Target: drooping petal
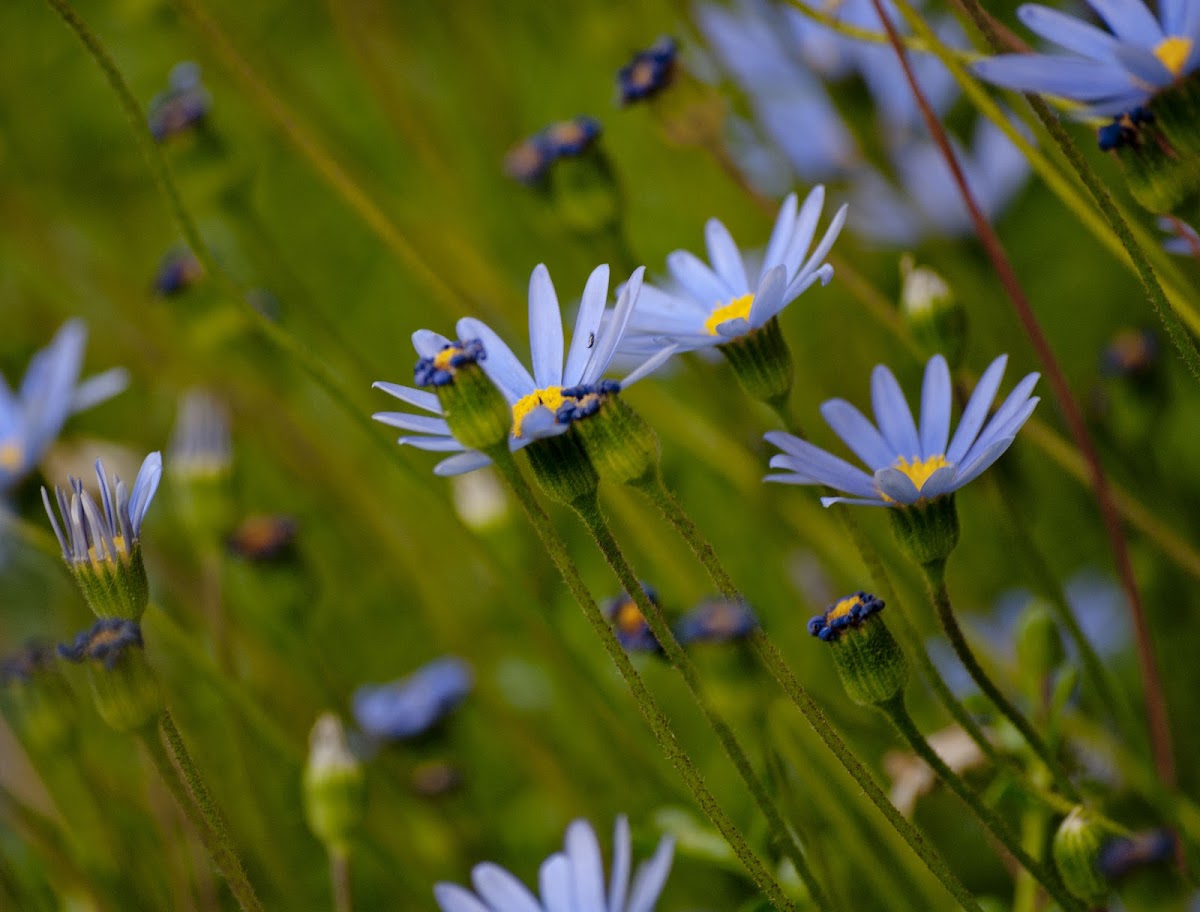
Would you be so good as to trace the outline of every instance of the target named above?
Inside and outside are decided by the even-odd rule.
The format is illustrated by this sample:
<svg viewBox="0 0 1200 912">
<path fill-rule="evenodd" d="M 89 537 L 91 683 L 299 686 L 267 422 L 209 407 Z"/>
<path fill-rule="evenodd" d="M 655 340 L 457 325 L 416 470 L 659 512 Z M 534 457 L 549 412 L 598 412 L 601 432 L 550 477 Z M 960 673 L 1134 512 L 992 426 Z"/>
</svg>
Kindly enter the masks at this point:
<svg viewBox="0 0 1200 912">
<path fill-rule="evenodd" d="M 825 402 L 819 410 L 828 425 L 873 472 L 894 463 L 899 454 L 892 449 L 879 432 L 859 410 L 845 400 L 833 399 Z"/>
<path fill-rule="evenodd" d="M 960 464 L 963 457 L 977 438 L 1001 382 L 1007 362 L 1007 355 L 1001 355 L 990 364 L 981 377 L 966 406 L 953 436 L 946 454 L 947 461 L 953 464 Z"/>
<path fill-rule="evenodd" d="M 483 467 L 491 463 L 491 459 L 479 451 L 469 450 L 450 457 L 438 463 L 434 468 L 434 474 L 440 477 L 445 477 L 463 474 Z"/>
<path fill-rule="evenodd" d="M 544 264 L 539 264 L 531 274 L 528 297 L 529 311 L 529 327 L 533 375 L 538 388 L 562 385 L 564 344 L 561 313 L 557 296 L 548 271 Z"/>
<path fill-rule="evenodd" d="M 679 350 L 678 346 L 672 345 L 661 349 L 628 374 L 621 382 L 622 389 L 626 389 L 641 379 L 647 376 L 664 364 Z"/>
<path fill-rule="evenodd" d="M 441 435 L 451 435 L 450 428 L 444 419 L 435 417 L 418 415 L 405 412 L 379 412 L 372 415 L 373 419 L 383 424 L 404 430 Z"/>
<path fill-rule="evenodd" d="M 927 364 L 922 389 L 922 399 L 920 421 L 921 456 L 925 460 L 932 456 L 945 454 L 949 435 L 953 394 L 950 372 L 943 356 L 938 353 Z"/>
<path fill-rule="evenodd" d="M 563 374 L 563 386 L 572 386 L 580 382 L 585 367 L 600 336 L 602 321 L 607 303 L 610 272 L 606 264 L 595 268 L 587 281 L 581 301 Z"/>
<path fill-rule="evenodd" d="M 457 330 L 463 340 L 479 339 L 483 343 L 485 356 L 480 365 L 489 378 L 499 387 L 509 402 L 513 403 L 538 389 L 533 378 L 509 347 L 489 326 L 476 318 L 464 318 L 458 321 Z"/>
<path fill-rule="evenodd" d="M 916 427 L 903 393 L 894 375 L 885 365 L 876 365 L 871 374 L 871 398 L 877 426 L 884 438 L 896 454 L 912 459 L 920 454 L 920 445 Z"/>
<path fill-rule="evenodd" d="M 463 444 L 453 437 L 427 436 L 411 435 L 413 436 L 402 436 L 396 440 L 398 444 L 411 446 L 418 449 L 430 452 L 460 452 L 466 449 Z"/>
<path fill-rule="evenodd" d="M 438 415 L 443 414 L 437 395 L 431 392 L 384 381 L 376 381 L 372 386 L 402 401 Z"/>
<path fill-rule="evenodd" d="M 840 504 L 883 507 L 888 506 L 887 502 L 879 498 L 870 499 L 864 498 L 853 498 L 833 496 L 824 496 L 819 499 L 824 507 L 828 507 L 836 504 Z"/>
<path fill-rule="evenodd" d="M 750 289 L 741 253 L 728 230 L 718 219 L 710 218 L 705 227 L 705 237 L 710 261 L 715 272 L 730 289 L 735 297 L 748 293 Z"/>
</svg>

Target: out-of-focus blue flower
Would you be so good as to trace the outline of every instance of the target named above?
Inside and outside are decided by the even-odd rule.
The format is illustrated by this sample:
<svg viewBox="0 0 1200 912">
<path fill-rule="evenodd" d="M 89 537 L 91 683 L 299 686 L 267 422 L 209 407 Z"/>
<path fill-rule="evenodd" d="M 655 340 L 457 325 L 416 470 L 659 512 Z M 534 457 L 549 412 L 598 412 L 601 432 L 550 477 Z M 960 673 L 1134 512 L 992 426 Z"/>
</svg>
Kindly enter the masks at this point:
<svg viewBox="0 0 1200 912">
<path fill-rule="evenodd" d="M 1101 848 L 1097 862 L 1100 871 L 1109 881 L 1118 881 L 1139 867 L 1172 861 L 1177 845 L 1175 834 L 1168 828 L 1158 828 L 1127 836 L 1114 837 Z"/>
<path fill-rule="evenodd" d="M 98 565 L 104 563 L 127 564 L 140 543 L 140 532 L 143 521 L 158 488 L 162 473 L 162 460 L 160 452 L 152 452 L 143 460 L 131 491 L 115 474 L 110 481 L 106 476 L 102 461 L 97 459 L 95 467 L 100 493 L 100 508 L 84 488 L 82 479 L 70 478 L 71 497 L 60 486 L 54 489 L 63 524 L 60 528 L 46 488 L 42 487 L 42 499 L 65 560 L 70 564 Z"/>
<path fill-rule="evenodd" d="M 678 621 L 676 632 L 681 643 L 709 642 L 719 643 L 746 637 L 759 625 L 753 612 L 745 602 L 721 598 L 704 601 Z"/>
<path fill-rule="evenodd" d="M 582 115 L 569 120 L 552 123 L 532 136 L 518 143 L 505 155 L 504 166 L 505 173 L 513 179 L 526 184 L 536 184 L 556 160 L 563 157 L 578 155 L 587 150 L 601 135 L 602 127 L 599 121 L 591 117 Z"/>
<path fill-rule="evenodd" d="M 424 733 L 459 705 L 472 690 L 473 678 L 471 667 L 463 660 L 444 656 L 428 663 L 405 678 L 383 685 L 364 685 L 355 692 L 352 702 L 353 713 L 360 728 L 374 738 L 384 740 L 408 739 Z"/>
<path fill-rule="evenodd" d="M 879 244 L 910 246 L 930 236 L 955 238 L 974 234 L 974 226 L 949 167 L 936 145 L 930 140 L 910 139 L 891 151 L 897 177 L 895 183 L 873 169 L 864 169 L 853 178 L 850 197 L 851 227 L 857 233 Z M 1027 160 L 1001 129 L 985 118 L 979 118 L 969 150 L 951 139 L 958 162 L 976 201 L 986 218 L 994 220 L 1026 182 L 1030 169 Z"/>
<path fill-rule="evenodd" d="M 197 282 L 205 276 L 203 266 L 191 251 L 184 248 L 176 248 L 167 252 L 160 262 L 153 284 L 154 290 L 160 295 L 171 296 L 179 293 Z"/>
<path fill-rule="evenodd" d="M 1067 600 L 1086 638 L 1101 657 L 1110 657 L 1126 649 L 1132 641 L 1131 619 L 1125 594 L 1112 578 L 1092 568 L 1086 568 L 1075 573 L 1064 585 Z"/>
<path fill-rule="evenodd" d="M 529 291 L 529 321 L 533 374 L 528 371 L 504 341 L 482 321 L 466 317 L 456 324 L 459 337 L 483 343 L 479 364 L 514 410 L 510 448 L 516 450 L 537 439 L 564 433 L 575 416 L 575 403 L 600 382 L 621 340 L 641 292 L 643 269 L 639 267 L 621 289 L 611 315 L 606 315 L 610 268 L 601 265 L 591 273 L 584 291 L 569 349 L 565 353 L 561 308 L 546 266 L 540 264 L 532 273 Z M 409 404 L 422 408 L 439 417 L 426 417 L 403 412 L 381 412 L 373 416 L 377 421 L 418 434 L 399 438 L 399 443 L 429 450 L 456 453 L 435 466 L 435 475 L 454 475 L 478 469 L 491 461 L 485 454 L 464 448 L 451 434 L 436 396 L 428 392 L 379 381 L 374 386 Z M 627 387 L 662 365 L 676 349 L 662 342 L 648 351 L 641 364 L 616 385 L 616 390 Z M 439 354 L 454 348 L 448 339 L 426 329 L 413 334 L 413 344 L 421 358 L 437 360 Z"/>
<path fill-rule="evenodd" d="M 169 452 L 172 474 L 179 477 L 216 477 L 228 472 L 233 461 L 228 412 L 224 405 L 210 393 L 201 389 L 192 389 L 182 396 Z"/>
<path fill-rule="evenodd" d="M 642 612 L 627 592 L 604 603 L 604 614 L 613 623 L 616 636 L 623 648 L 631 652 L 662 652 L 662 647 L 651 630 Z M 654 588 L 642 582 L 642 590 L 653 604 L 659 605 L 658 594 Z"/>
<path fill-rule="evenodd" d="M 82 321 L 72 320 L 63 325 L 49 344 L 33 356 L 15 395 L 0 376 L 0 497 L 36 467 L 69 416 L 105 401 L 123 390 L 129 380 L 124 369 L 113 369 L 83 382 L 78 383 L 86 339 L 86 329 Z"/>
<path fill-rule="evenodd" d="M 287 555 L 294 545 L 298 527 L 294 518 L 284 515 L 259 514 L 246 517 L 227 539 L 227 547 L 233 553 L 252 561 L 270 561 Z"/>
<path fill-rule="evenodd" d="M 168 88 L 154 97 L 149 105 L 148 124 L 151 133 L 157 142 L 163 142 L 171 137 L 182 133 L 199 123 L 208 115 L 211 105 L 211 96 L 201 82 L 199 65 L 185 61 L 176 65 L 169 74 Z"/>
<path fill-rule="evenodd" d="M 824 187 L 818 186 L 809 193 L 802 207 L 798 208 L 796 195 L 790 194 L 782 205 L 755 280 L 752 286 L 744 257 L 724 225 L 715 218 L 708 221 L 705 231 L 710 266 L 688 251 L 678 250 L 667 256 L 668 270 L 683 294 L 674 294 L 646 285 L 630 322 L 622 348 L 629 352 L 651 351 L 668 341 L 683 351 L 720 345 L 763 326 L 817 281 L 827 285 L 833 275 L 833 267 L 824 262 L 846 219 L 846 206 L 839 208 L 816 247 L 809 253 L 824 203 Z"/>
<path fill-rule="evenodd" d="M 1033 31 L 1070 54 L 1005 54 L 974 63 L 974 69 L 980 77 L 1005 88 L 1060 97 L 1084 104 L 1086 114 L 1097 116 L 1118 115 L 1146 104 L 1152 97 L 1200 68 L 1200 0 L 1161 0 L 1158 19 L 1141 0 L 1087 0 L 1108 26 L 1109 32 L 1038 3 L 1019 6 L 1018 17 Z"/>
<path fill-rule="evenodd" d="M 1157 221 L 1159 229 L 1172 235 L 1163 242 L 1164 249 L 1176 255 L 1200 258 L 1200 235 L 1195 228 L 1176 217 L 1170 216 L 1160 216 Z"/>
<path fill-rule="evenodd" d="M 674 73 L 678 50 L 677 42 L 669 36 L 662 36 L 650 48 L 636 53 L 631 61 L 618 71 L 617 82 L 620 103 L 627 105 L 650 97 L 669 85 Z"/>
<path fill-rule="evenodd" d="M 611 880 L 606 890 L 603 859 L 595 832 L 586 820 L 576 820 L 567 827 L 563 852 L 552 855 L 542 863 L 539 874 L 540 900 L 508 871 L 492 863 L 477 864 L 472 871 L 473 892 L 455 884 L 438 883 L 433 890 L 442 912 L 652 912 L 665 884 L 673 859 L 674 839 L 664 835 L 652 857 L 640 866 L 630 883 L 632 860 L 631 836 L 627 818 L 621 814 L 615 823 Z"/>
<path fill-rule="evenodd" d="M 134 647 L 140 649 L 144 647 L 141 629 L 137 623 L 126 618 L 109 617 L 99 619 L 89 630 L 79 633 L 71 644 L 59 644 L 58 649 L 59 656 L 77 663 L 89 660 L 99 661 L 110 671 L 121 658 L 127 649 Z"/>
<path fill-rule="evenodd" d="M 1127 329 L 1117 332 L 1101 354 L 1100 369 L 1102 374 L 1109 377 L 1127 377 L 1148 373 L 1154 366 L 1159 356 L 1159 344 L 1157 336 L 1153 330 L 1147 329 Z"/>
<path fill-rule="evenodd" d="M 771 458 L 770 467 L 786 471 L 766 476 L 767 481 L 804 485 L 819 484 L 843 491 L 850 496 L 822 497 L 822 504 L 846 503 L 876 506 L 906 506 L 952 494 L 986 470 L 1006 451 L 1040 399 L 1030 396 L 1039 375 L 1033 372 L 1021 380 L 985 426 L 989 409 L 1001 383 L 1008 356 L 997 357 L 982 375 L 950 440 L 953 391 L 946 359 L 939 354 L 927 362 L 921 396 L 921 420 L 919 429 L 893 373 L 883 365 L 876 366 L 871 377 L 872 402 L 878 429 L 847 401 L 832 398 L 820 407 L 825 421 L 856 455 L 872 470 L 873 476 L 795 436 L 782 432 L 768 432 L 764 438 L 785 452 Z"/>
</svg>

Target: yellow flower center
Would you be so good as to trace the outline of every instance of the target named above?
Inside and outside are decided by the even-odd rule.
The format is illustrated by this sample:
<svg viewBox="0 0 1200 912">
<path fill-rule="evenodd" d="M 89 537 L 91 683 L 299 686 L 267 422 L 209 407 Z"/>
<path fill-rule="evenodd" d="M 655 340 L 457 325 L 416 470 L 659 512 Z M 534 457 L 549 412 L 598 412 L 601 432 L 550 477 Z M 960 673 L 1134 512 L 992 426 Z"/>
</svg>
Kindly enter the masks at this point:
<svg viewBox="0 0 1200 912">
<path fill-rule="evenodd" d="M 1169 36 L 1156 46 L 1153 53 L 1174 76 L 1179 76 L 1191 53 L 1193 46 L 1193 39 L 1181 36 Z"/>
<path fill-rule="evenodd" d="M 15 441 L 10 440 L 0 444 L 0 469 L 15 471 L 21 467 L 24 453 L 22 447 Z"/>
<path fill-rule="evenodd" d="M 914 458 L 911 462 L 901 456 L 894 467 L 909 477 L 919 492 L 925 483 L 937 470 L 948 465 L 944 455 L 934 455 L 923 461 Z"/>
<path fill-rule="evenodd" d="M 433 359 L 433 364 L 436 369 L 446 371 L 451 371 L 451 359 L 462 350 L 457 347 L 450 345 L 438 352 Z"/>
<path fill-rule="evenodd" d="M 520 438 L 523 434 L 523 424 L 526 418 L 539 407 L 544 407 L 555 413 L 566 401 L 562 394 L 562 386 L 551 386 L 542 389 L 536 390 L 517 401 L 512 407 L 513 419 L 512 433 L 514 437 Z"/>
<path fill-rule="evenodd" d="M 718 335 L 717 327 L 727 321 L 742 318 L 748 318 L 754 299 L 752 292 L 732 300 L 726 304 L 715 308 L 704 325 L 710 335 Z"/>
<path fill-rule="evenodd" d="M 91 562 L 94 568 L 98 569 L 104 565 L 113 563 L 108 553 L 107 546 L 101 552 L 96 545 L 92 545 L 88 551 Z M 113 537 L 113 543 L 116 549 L 118 558 L 123 562 L 127 560 L 129 553 L 123 536 L 119 534 Z"/>
<path fill-rule="evenodd" d="M 828 624 L 838 618 L 849 615 L 850 611 L 862 600 L 856 595 L 841 599 L 826 616 L 826 623 Z"/>
<path fill-rule="evenodd" d="M 644 617 L 633 601 L 627 599 L 618 607 L 615 618 L 616 625 L 621 632 L 630 635 L 634 634 L 640 631 L 645 623 Z"/>
</svg>

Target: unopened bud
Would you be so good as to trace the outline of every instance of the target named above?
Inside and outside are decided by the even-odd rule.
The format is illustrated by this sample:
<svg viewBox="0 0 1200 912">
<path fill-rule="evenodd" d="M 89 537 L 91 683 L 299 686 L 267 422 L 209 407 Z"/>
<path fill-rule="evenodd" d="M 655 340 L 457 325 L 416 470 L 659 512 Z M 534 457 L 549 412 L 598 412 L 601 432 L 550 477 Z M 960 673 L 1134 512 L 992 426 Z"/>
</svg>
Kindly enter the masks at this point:
<svg viewBox="0 0 1200 912">
<path fill-rule="evenodd" d="M 1055 620 L 1048 606 L 1039 601 L 1033 601 L 1023 611 L 1018 621 L 1016 632 L 1016 652 L 1021 672 L 1035 682 L 1041 682 L 1051 675 L 1064 661 L 1065 653 L 1061 636 Z"/>
<path fill-rule="evenodd" d="M 951 288 L 939 274 L 927 267 L 914 265 L 912 257 L 907 255 L 901 260 L 902 285 L 900 303 L 901 314 L 914 339 L 927 356 L 942 354 L 952 370 L 960 366 L 965 346 L 967 322 L 965 309 Z"/>
<path fill-rule="evenodd" d="M 808 624 L 809 633 L 832 646 L 836 666 L 847 695 L 859 705 L 880 705 L 890 701 L 902 693 L 908 677 L 907 661 L 901 649 L 879 615 L 885 605 L 882 600 L 861 591 L 830 605 L 823 614 L 813 617 Z"/>
<path fill-rule="evenodd" d="M 1100 868 L 1100 854 L 1105 844 L 1114 833 L 1100 822 L 1083 807 L 1077 806 L 1061 823 L 1053 839 L 1052 854 L 1057 868 L 1065 886 L 1076 897 L 1092 906 L 1102 905 L 1111 889 Z"/>
<path fill-rule="evenodd" d="M 361 824 L 365 811 L 365 786 L 363 770 L 359 761 L 349 749 L 341 720 L 331 712 L 319 717 L 310 735 L 310 751 L 303 781 L 306 819 L 311 830 L 331 853 L 346 853 L 352 839 Z"/>
</svg>

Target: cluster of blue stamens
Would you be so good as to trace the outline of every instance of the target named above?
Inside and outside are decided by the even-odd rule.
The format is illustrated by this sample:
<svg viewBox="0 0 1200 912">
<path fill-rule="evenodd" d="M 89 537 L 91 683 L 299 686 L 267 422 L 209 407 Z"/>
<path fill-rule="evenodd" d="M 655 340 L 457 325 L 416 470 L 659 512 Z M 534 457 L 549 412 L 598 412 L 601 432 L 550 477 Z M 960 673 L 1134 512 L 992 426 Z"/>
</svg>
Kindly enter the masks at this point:
<svg viewBox="0 0 1200 912">
<path fill-rule="evenodd" d="M 673 38 L 664 35 L 651 48 L 638 52 L 630 62 L 618 71 L 618 86 L 622 104 L 627 104 L 650 97 L 668 85 L 673 74 L 677 55 L 677 45 Z"/>
<path fill-rule="evenodd" d="M 589 417 L 598 411 L 606 396 L 614 395 L 620 392 L 621 387 L 619 382 L 609 379 L 603 379 L 592 384 L 584 384 L 562 389 L 561 394 L 566 401 L 555 412 L 556 423 L 566 424 Z"/>
<path fill-rule="evenodd" d="M 438 354 L 431 358 L 420 358 L 414 369 L 414 383 L 419 387 L 448 385 L 453 379 L 454 371 L 463 366 L 484 360 L 486 353 L 480 339 L 447 344 Z"/>
<path fill-rule="evenodd" d="M 870 594 L 860 591 L 851 596 L 840 600 L 827 608 L 823 614 L 813 617 L 808 623 L 808 633 L 826 642 L 836 641 L 845 629 L 861 627 L 871 615 L 876 614 L 884 608 L 884 602 Z M 853 604 L 846 607 L 846 603 L 852 600 Z"/>
<path fill-rule="evenodd" d="M 1154 123 L 1154 113 L 1145 107 L 1138 107 L 1127 113 L 1114 117 L 1113 122 L 1098 129 L 1098 141 L 1101 151 L 1111 151 L 1128 146 L 1137 146 L 1140 140 L 1140 127 L 1145 124 Z"/>
<path fill-rule="evenodd" d="M 74 662 L 81 662 L 87 660 L 97 660 L 102 661 L 106 669 L 111 669 L 120 659 L 127 648 L 135 646 L 142 649 L 144 645 L 140 626 L 135 622 L 125 618 L 101 618 L 90 630 L 80 633 L 72 644 L 59 644 L 58 653 L 64 658 Z"/>
<path fill-rule="evenodd" d="M 505 161 L 505 171 L 511 177 L 523 183 L 532 184 L 540 181 L 552 163 L 562 157 L 578 155 L 587 149 L 600 136 L 602 128 L 599 121 L 589 116 L 578 116 L 573 119 L 552 124 L 515 146 L 507 155 Z"/>
</svg>

